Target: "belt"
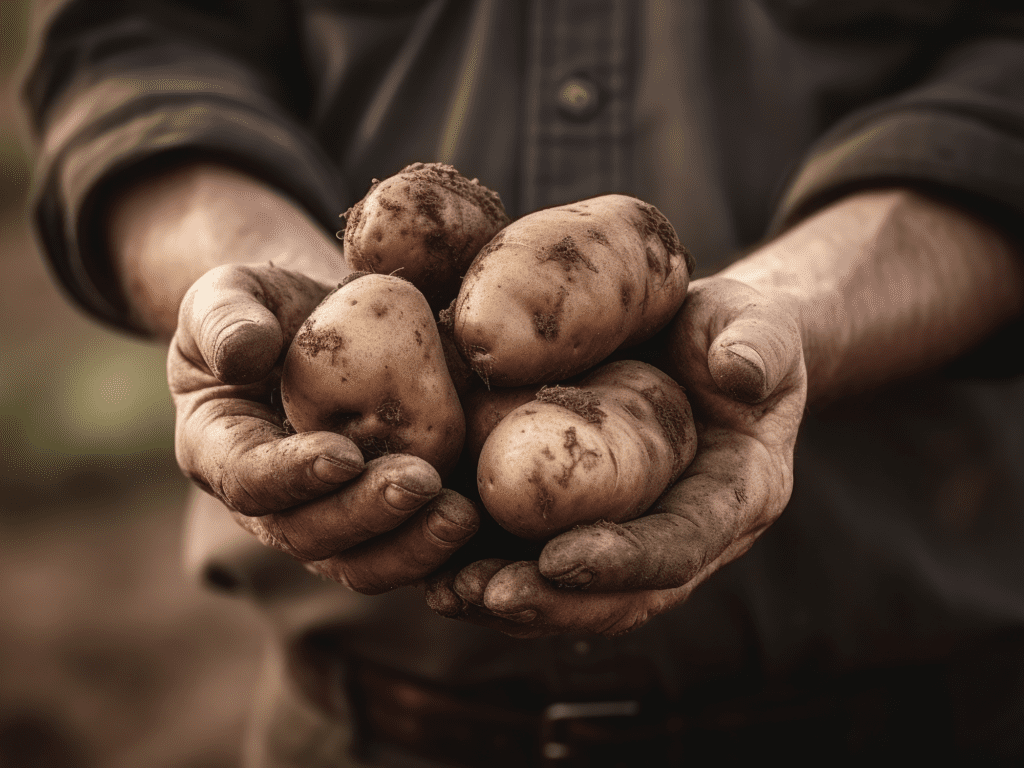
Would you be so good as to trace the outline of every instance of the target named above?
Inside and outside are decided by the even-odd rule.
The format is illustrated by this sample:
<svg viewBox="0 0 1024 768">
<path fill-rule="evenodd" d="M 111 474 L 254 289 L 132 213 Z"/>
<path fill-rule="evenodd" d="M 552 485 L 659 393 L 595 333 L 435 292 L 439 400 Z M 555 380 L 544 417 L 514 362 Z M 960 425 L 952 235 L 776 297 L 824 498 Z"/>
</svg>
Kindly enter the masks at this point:
<svg viewBox="0 0 1024 768">
<path fill-rule="evenodd" d="M 374 744 L 388 744 L 441 765 L 496 768 L 534 766 L 546 768 L 572 768 L 579 766 L 677 765 L 680 761 L 683 719 L 661 704 L 636 698 L 602 701 L 556 701 L 534 710 L 518 709 L 465 698 L 393 674 L 383 669 L 361 665 L 348 669 L 348 689 L 356 721 L 357 753 L 371 751 Z"/>
<path fill-rule="evenodd" d="M 375 746 L 386 745 L 436 765 L 493 768 L 536 766 L 544 768 L 587 768 L 627 766 L 675 766 L 712 762 L 738 763 L 773 756 L 831 762 L 836 756 L 861 756 L 865 761 L 903 756 L 943 760 L 956 754 L 974 755 L 976 747 L 959 743 L 949 701 L 934 668 L 892 670 L 872 675 L 860 675 L 837 686 L 815 687 L 724 697 L 712 703 L 698 693 L 689 707 L 652 697 L 580 701 L 554 701 L 527 709 L 500 705 L 416 681 L 374 666 L 357 663 L 347 666 L 347 687 L 356 734 L 355 752 L 373 764 Z"/>
</svg>

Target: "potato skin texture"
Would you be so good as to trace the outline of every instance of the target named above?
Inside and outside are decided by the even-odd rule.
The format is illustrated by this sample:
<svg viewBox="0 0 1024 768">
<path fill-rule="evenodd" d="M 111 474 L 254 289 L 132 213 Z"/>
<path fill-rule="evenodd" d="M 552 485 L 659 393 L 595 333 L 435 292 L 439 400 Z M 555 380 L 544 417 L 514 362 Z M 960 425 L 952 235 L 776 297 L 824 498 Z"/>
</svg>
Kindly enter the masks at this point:
<svg viewBox="0 0 1024 768">
<path fill-rule="evenodd" d="M 620 361 L 601 367 L 572 388 L 551 388 L 559 391 L 548 397 L 543 389 L 536 400 L 516 408 L 496 425 L 482 448 L 478 466 L 478 489 L 486 509 L 503 528 L 525 539 L 544 540 L 578 525 L 601 521 L 622 522 L 642 515 L 694 458 L 697 440 L 691 409 L 682 388 L 666 374 L 639 361 Z"/>
<path fill-rule="evenodd" d="M 461 353 L 480 376 L 493 385 L 510 386 L 561 381 L 595 366 L 617 349 L 647 340 L 670 321 L 684 300 L 694 262 L 665 218 L 655 207 L 629 196 L 607 195 L 530 214 L 505 227 L 476 256 L 465 278 L 455 306 L 454 334 Z"/>
<path fill-rule="evenodd" d="M 497 193 L 463 176 L 452 166 L 439 163 L 415 163 L 383 181 L 375 181 L 363 199 L 345 213 L 344 251 L 346 260 L 353 269 L 383 274 L 395 274 L 408 280 L 421 290 L 435 312 L 447 305 L 457 294 L 462 278 L 476 254 L 509 220 Z"/>
<path fill-rule="evenodd" d="M 352 439 L 368 459 L 388 453 L 408 453 L 426 460 L 444 477 L 457 462 L 466 432 L 463 413 L 446 364 L 435 321 L 425 298 L 411 283 L 394 276 L 365 274 L 335 289 L 311 314 L 293 340 L 282 368 L 281 394 L 286 417 L 296 431 L 332 430 Z"/>
</svg>

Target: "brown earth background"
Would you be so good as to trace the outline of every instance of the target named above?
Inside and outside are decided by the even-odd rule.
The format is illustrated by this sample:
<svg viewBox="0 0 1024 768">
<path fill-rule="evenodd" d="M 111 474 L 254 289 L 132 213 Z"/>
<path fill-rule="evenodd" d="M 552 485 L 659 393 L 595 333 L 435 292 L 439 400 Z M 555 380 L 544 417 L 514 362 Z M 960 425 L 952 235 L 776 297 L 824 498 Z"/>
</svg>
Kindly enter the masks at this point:
<svg viewBox="0 0 1024 768">
<path fill-rule="evenodd" d="M 202 592 L 185 579 L 180 563 L 181 524 L 187 487 L 173 461 L 173 412 L 166 389 L 163 349 L 99 326 L 67 302 L 47 271 L 26 220 L 31 168 L 18 113 L 18 66 L 23 55 L 28 2 L 0 0 L 0 393 L 0 768 L 227 768 L 238 765 L 242 735 L 263 640 L 261 624 L 242 604 Z"/>
</svg>

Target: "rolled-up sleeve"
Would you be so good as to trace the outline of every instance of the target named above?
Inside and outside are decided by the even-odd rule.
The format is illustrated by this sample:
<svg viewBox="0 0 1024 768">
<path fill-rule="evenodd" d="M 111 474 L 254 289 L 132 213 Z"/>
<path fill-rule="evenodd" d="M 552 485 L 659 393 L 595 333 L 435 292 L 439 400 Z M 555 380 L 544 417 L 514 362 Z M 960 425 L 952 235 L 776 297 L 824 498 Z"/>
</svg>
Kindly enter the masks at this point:
<svg viewBox="0 0 1024 768">
<path fill-rule="evenodd" d="M 954 20 L 960 27 L 960 41 L 944 47 L 934 66 L 914 86 L 846 116 L 819 139 L 793 177 L 781 202 L 772 229 L 776 232 L 839 197 L 859 189 L 891 185 L 909 185 L 953 196 L 1012 227 L 1024 219 L 1024 12 L 985 13 L 975 7 L 974 12 Z"/>
<path fill-rule="evenodd" d="M 58 279 L 76 301 L 95 316 L 123 327 L 130 327 L 105 249 L 104 204 L 110 193 L 133 175 L 161 164 L 208 158 L 236 165 L 291 196 L 327 228 L 333 225 L 344 206 L 340 174 L 306 127 L 305 116 L 309 109 L 309 79 L 302 70 L 304 55 L 294 3 L 251 2 L 167 3 L 149 2 L 118 3 L 90 1 L 64 3 L 40 24 L 23 94 L 32 126 L 37 153 L 32 206 L 42 246 Z"/>
</svg>

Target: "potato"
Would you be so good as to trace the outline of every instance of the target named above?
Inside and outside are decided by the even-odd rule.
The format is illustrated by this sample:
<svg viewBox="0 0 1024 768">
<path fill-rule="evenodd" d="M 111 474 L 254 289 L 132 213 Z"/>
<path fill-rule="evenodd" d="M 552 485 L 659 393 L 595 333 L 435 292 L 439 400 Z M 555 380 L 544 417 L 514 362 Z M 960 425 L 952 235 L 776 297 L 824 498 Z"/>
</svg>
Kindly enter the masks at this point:
<svg viewBox="0 0 1024 768">
<path fill-rule="evenodd" d="M 518 407 L 535 399 L 540 386 L 536 385 L 528 385 L 523 387 L 505 388 L 487 388 L 480 386 L 466 394 L 462 399 L 466 422 L 465 452 L 474 460 L 478 458 L 486 440 L 497 424 Z"/>
<path fill-rule="evenodd" d="M 653 206 L 626 195 L 608 195 L 527 215 L 504 228 L 476 256 L 464 280 L 455 307 L 454 334 L 460 350 L 473 369 L 489 383 L 505 386 L 561 381 L 602 362 L 613 350 L 649 339 L 673 317 L 684 300 L 694 263 L 666 218 Z"/>
<path fill-rule="evenodd" d="M 301 327 L 287 353 L 282 370 L 281 393 L 286 417 L 297 432 L 328 430 L 343 434 L 353 440 L 368 459 L 388 453 L 408 453 L 428 461 L 443 478 L 454 467 L 462 448 L 465 430 L 464 416 L 447 367 L 434 318 L 425 298 L 411 283 L 394 276 L 357 273 L 357 279 L 351 279 L 325 298 Z"/>
<path fill-rule="evenodd" d="M 507 530 L 525 539 L 546 539 L 575 526 L 600 521 L 623 522 L 643 514 L 690 463 L 696 451 L 696 432 L 689 403 L 681 387 L 664 373 L 645 363 L 628 360 L 607 364 L 581 380 L 577 387 L 548 387 L 541 390 L 535 401 L 519 406 L 498 423 L 485 442 L 479 458 L 477 484 L 483 504 L 494 519 Z"/>
<path fill-rule="evenodd" d="M 463 275 L 481 247 L 509 222 L 498 194 L 463 176 L 453 166 L 436 163 L 414 163 L 385 181 L 375 181 L 364 198 L 345 213 L 344 251 L 347 263 L 355 269 L 404 277 L 422 291 L 435 311 L 447 305 L 456 295 Z"/>
</svg>

